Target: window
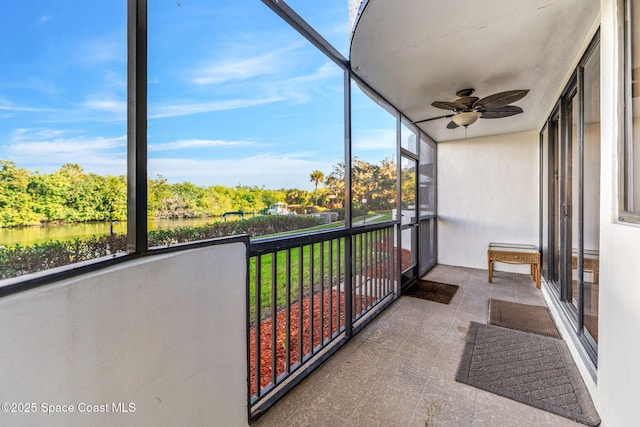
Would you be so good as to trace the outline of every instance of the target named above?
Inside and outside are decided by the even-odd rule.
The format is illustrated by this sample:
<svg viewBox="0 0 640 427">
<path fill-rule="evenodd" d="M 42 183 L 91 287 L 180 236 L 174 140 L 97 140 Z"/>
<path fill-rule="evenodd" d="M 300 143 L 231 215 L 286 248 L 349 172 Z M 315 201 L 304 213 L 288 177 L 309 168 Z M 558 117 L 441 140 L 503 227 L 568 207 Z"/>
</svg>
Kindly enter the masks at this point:
<svg viewBox="0 0 640 427">
<path fill-rule="evenodd" d="M 242 2 L 224 0 L 213 2 L 149 2 L 149 115 L 148 126 L 149 180 L 148 190 L 149 247 L 157 247 L 176 243 L 249 232 L 255 237 L 280 232 L 343 226 L 345 144 L 344 137 L 345 71 L 261 2 Z"/>
<path fill-rule="evenodd" d="M 357 81 L 352 81 L 351 90 L 352 122 L 352 194 L 353 224 L 357 226 L 377 222 L 389 221 L 395 218 L 395 212 L 397 196 L 396 190 L 397 166 L 396 160 L 397 142 L 397 118 L 388 112 L 389 107 L 375 100 L 376 96 L 367 94 L 366 88 L 358 86 Z"/>
<path fill-rule="evenodd" d="M 640 223 L 640 81 L 640 28 L 640 0 L 626 0 L 625 37 L 626 50 L 625 61 L 625 104 L 626 108 L 625 133 L 625 140 L 623 148 L 623 161 L 621 161 L 622 173 L 620 201 L 621 205 L 621 211 L 620 220 Z"/>
<path fill-rule="evenodd" d="M 420 142 L 420 150 L 419 181 L 420 217 L 431 216 L 435 215 L 435 190 L 436 186 L 435 181 L 436 176 L 435 173 L 436 156 L 435 143 L 432 139 L 425 135 L 421 135 Z"/>
<path fill-rule="evenodd" d="M 0 279 L 8 278 L 125 253 L 127 208 L 127 107 L 127 6 L 125 1 L 89 2 L 74 0 L 53 0 L 34 4 L 17 3 L 3 11 L 0 33 L 2 60 L 0 78 Z"/>
</svg>

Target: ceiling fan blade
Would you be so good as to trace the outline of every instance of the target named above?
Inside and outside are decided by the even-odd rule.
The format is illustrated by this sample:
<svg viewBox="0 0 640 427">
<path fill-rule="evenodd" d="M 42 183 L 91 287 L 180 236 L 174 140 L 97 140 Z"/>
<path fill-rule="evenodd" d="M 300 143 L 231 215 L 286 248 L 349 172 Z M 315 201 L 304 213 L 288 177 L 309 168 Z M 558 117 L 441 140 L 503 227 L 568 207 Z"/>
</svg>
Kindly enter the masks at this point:
<svg viewBox="0 0 640 427">
<path fill-rule="evenodd" d="M 411 124 L 416 124 L 426 122 L 443 118 L 447 118 L 451 117 L 456 114 L 449 114 L 447 115 L 439 116 L 421 120 L 417 121 L 411 122 Z"/>
<path fill-rule="evenodd" d="M 455 102 L 441 101 L 436 101 L 431 104 L 432 106 L 437 108 L 455 111 L 463 111 L 467 109 L 467 107 L 463 104 Z"/>
<path fill-rule="evenodd" d="M 479 100 L 474 103 L 473 106 L 474 109 L 495 109 L 499 107 L 505 106 L 511 103 L 519 100 L 526 96 L 529 91 L 528 89 L 526 90 L 514 90 L 497 93 L 486 97 Z"/>
<path fill-rule="evenodd" d="M 447 126 L 448 129 L 454 129 L 458 127 L 459 127 L 454 121 L 450 121 Z"/>
<path fill-rule="evenodd" d="M 465 97 L 461 97 L 455 101 L 453 102 L 460 104 L 464 104 L 467 109 L 471 109 L 471 108 L 475 102 L 479 100 L 479 98 L 474 96 L 467 96 Z"/>
<path fill-rule="evenodd" d="M 523 112 L 522 108 L 515 106 L 508 105 L 484 111 L 482 114 L 481 118 L 486 119 L 491 119 L 507 117 L 522 113 Z"/>
</svg>

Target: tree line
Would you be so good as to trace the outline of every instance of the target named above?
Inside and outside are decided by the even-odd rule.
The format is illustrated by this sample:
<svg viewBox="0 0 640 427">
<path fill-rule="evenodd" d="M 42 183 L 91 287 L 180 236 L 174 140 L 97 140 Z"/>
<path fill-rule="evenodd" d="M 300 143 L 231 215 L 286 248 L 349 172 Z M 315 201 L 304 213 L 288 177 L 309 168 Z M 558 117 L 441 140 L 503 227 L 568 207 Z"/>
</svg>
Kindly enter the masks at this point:
<svg viewBox="0 0 640 427">
<path fill-rule="evenodd" d="M 54 222 L 74 222 L 126 220 L 127 212 L 127 184 L 125 176 L 101 175 L 85 172 L 80 165 L 71 163 L 63 165 L 58 171 L 47 174 L 21 168 L 12 161 L 0 160 L 0 227 L 32 225 Z M 161 176 L 148 179 L 148 217 L 162 219 L 219 216 L 227 212 L 246 212 L 265 213 L 268 208 L 283 201 L 292 207 L 304 210 L 314 207 L 337 208 L 344 206 L 344 184 L 345 170 L 344 163 L 338 163 L 327 177 L 320 171 L 313 171 L 310 176 L 315 185 L 314 191 L 295 189 L 279 189 L 275 190 L 254 186 L 198 186 L 189 182 L 171 183 Z M 355 159 L 353 163 L 352 194 L 354 203 L 357 207 L 365 197 L 368 201 L 368 209 L 390 209 L 393 205 L 395 197 L 396 166 L 394 161 L 385 158 L 378 165 Z M 325 187 L 317 188 L 321 182 Z"/>
</svg>

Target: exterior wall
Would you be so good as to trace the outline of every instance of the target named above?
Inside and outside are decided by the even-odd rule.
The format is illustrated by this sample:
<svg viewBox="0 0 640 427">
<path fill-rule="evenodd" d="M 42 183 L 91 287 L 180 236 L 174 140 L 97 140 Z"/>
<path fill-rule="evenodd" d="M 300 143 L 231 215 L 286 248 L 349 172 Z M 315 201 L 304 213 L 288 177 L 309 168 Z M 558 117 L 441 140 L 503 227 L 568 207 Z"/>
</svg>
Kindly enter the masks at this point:
<svg viewBox="0 0 640 427">
<path fill-rule="evenodd" d="M 620 101 L 618 87 L 622 74 L 618 64 L 618 51 L 623 49 L 618 44 L 616 32 L 617 23 L 615 0 L 601 0 L 602 21 L 601 30 L 601 105 L 602 117 L 601 224 L 600 289 L 599 304 L 598 395 L 596 401 L 604 426 L 623 426 L 640 425 L 640 414 L 638 410 L 640 383 L 640 364 L 636 358 L 640 353 L 640 261 L 640 226 L 617 222 L 618 190 L 618 145 L 623 116 L 618 107 Z"/>
<path fill-rule="evenodd" d="M 349 0 L 349 24 L 351 31 L 353 31 L 353 27 L 355 23 L 356 18 L 361 5 L 364 1 L 365 0 Z"/>
<path fill-rule="evenodd" d="M 524 243 L 538 245 L 539 239 L 539 132 L 527 132 L 438 143 L 438 260 L 440 264 L 487 269 L 487 247 L 490 242 Z M 495 270 L 529 273 L 529 266 L 496 263 Z"/>
<path fill-rule="evenodd" d="M 23 426 L 150 425 L 157 426 L 247 426 L 246 319 L 246 249 L 244 243 L 233 243 L 144 258 L 0 299 L 0 342 L 5 343 L 0 348 L 0 402 L 37 403 L 36 413 L 26 414 L 0 413 L 2 425 Z M 75 413 L 43 414 L 42 403 L 54 405 L 73 405 Z M 77 413 L 84 408 L 81 404 L 106 405 L 109 413 Z M 112 404 L 118 402 L 135 404 L 135 412 L 115 413 Z"/>
</svg>

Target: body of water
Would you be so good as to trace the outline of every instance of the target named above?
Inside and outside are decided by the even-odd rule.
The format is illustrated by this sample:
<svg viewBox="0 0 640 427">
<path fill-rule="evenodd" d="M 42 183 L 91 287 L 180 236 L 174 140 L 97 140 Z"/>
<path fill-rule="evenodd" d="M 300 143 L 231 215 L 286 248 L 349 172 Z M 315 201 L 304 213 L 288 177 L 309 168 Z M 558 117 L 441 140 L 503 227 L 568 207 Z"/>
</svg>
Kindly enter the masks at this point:
<svg viewBox="0 0 640 427">
<path fill-rule="evenodd" d="M 110 222 L 96 222 L 94 223 L 82 223 L 26 227 L 16 228 L 0 228 L 0 246 L 14 246 L 18 244 L 25 246 L 48 241 L 65 240 L 72 240 L 76 238 L 84 238 L 93 236 L 108 235 L 111 231 L 111 226 Z M 213 222 L 220 221 L 220 219 L 215 217 L 209 217 L 209 218 L 149 220 L 148 224 L 149 230 L 158 229 L 170 229 L 179 227 L 194 226 L 199 226 Z M 119 234 L 126 234 L 127 230 L 127 224 L 124 220 L 113 224 L 113 231 Z"/>
</svg>

